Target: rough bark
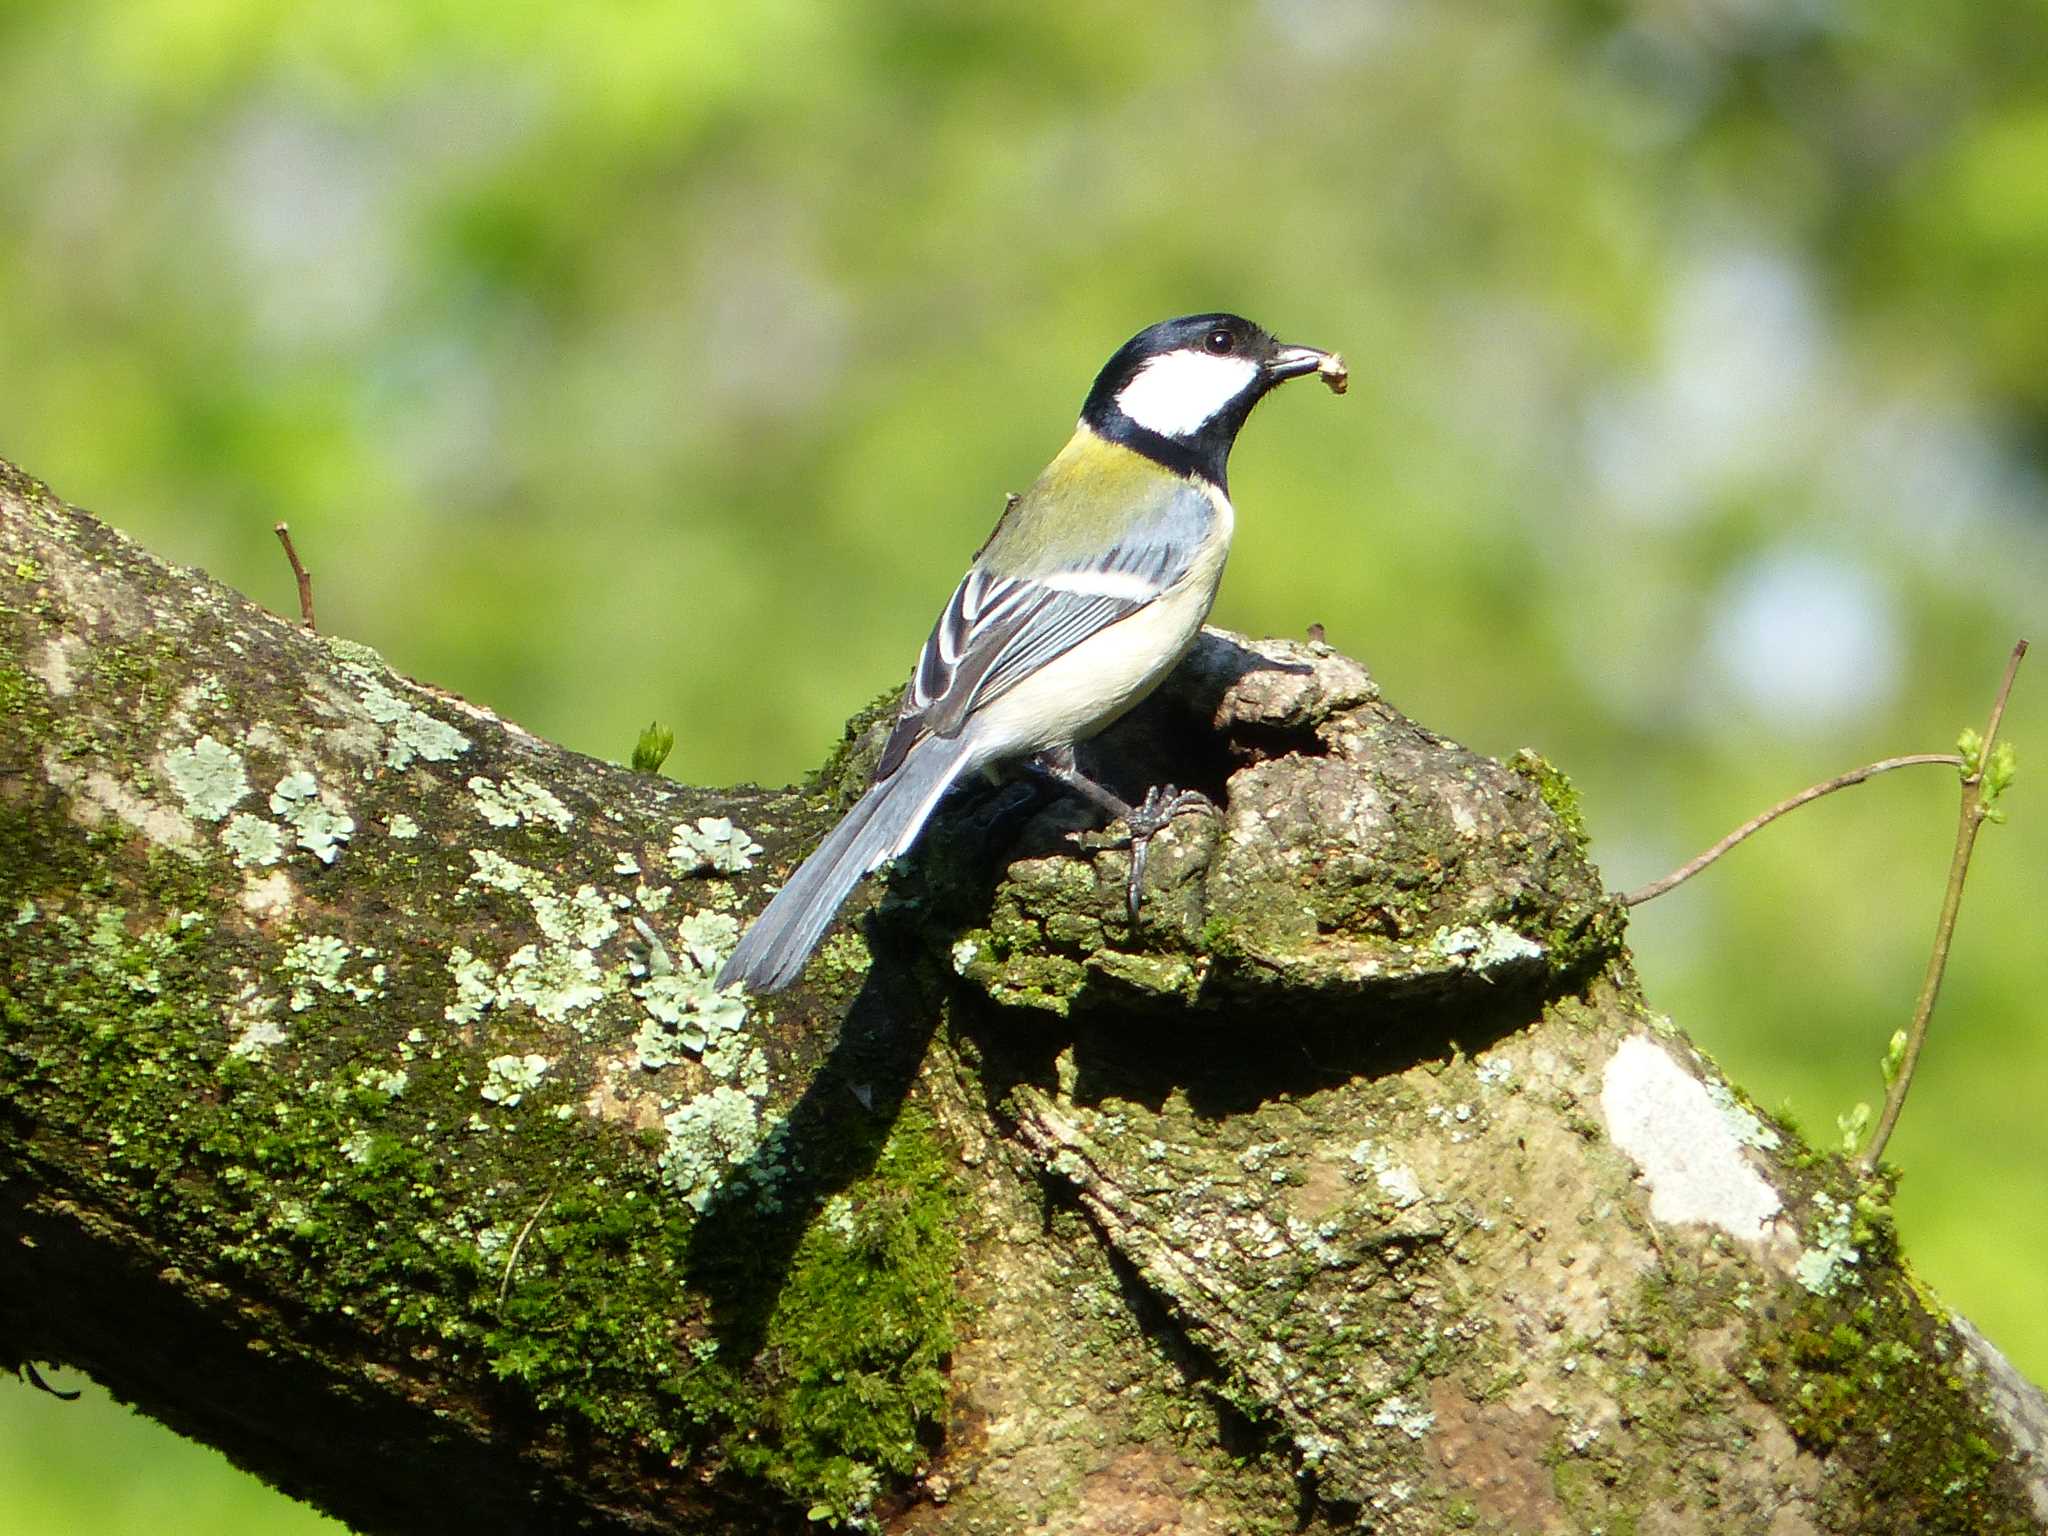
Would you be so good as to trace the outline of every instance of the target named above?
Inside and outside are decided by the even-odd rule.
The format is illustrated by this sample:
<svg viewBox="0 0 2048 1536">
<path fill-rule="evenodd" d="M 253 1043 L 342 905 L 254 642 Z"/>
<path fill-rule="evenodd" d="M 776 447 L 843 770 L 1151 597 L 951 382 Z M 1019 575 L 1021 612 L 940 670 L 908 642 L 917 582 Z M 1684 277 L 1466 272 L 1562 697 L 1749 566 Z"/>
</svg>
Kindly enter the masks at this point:
<svg viewBox="0 0 2048 1536">
<path fill-rule="evenodd" d="M 362 1530 L 781 1531 L 836 1524 L 897 1532 L 2048 1531 L 2043 1398 L 1910 1277 L 1879 1189 L 1753 1108 L 1641 997 L 1563 780 L 1534 757 L 1500 765 L 1435 736 L 1387 706 L 1364 669 L 1324 648 L 1210 634 L 1159 697 L 1099 744 L 1112 781 L 1193 780 L 1225 814 L 1181 819 L 1156 847 L 1135 932 L 1122 913 L 1126 860 L 1068 800 L 1016 783 L 962 797 L 880 895 L 865 897 L 794 993 L 742 1002 L 712 995 L 703 973 L 849 795 L 876 747 L 873 710 L 802 790 L 692 790 L 569 753 L 152 557 L 0 464 L 0 987 L 0 1358 L 62 1361 Z"/>
</svg>

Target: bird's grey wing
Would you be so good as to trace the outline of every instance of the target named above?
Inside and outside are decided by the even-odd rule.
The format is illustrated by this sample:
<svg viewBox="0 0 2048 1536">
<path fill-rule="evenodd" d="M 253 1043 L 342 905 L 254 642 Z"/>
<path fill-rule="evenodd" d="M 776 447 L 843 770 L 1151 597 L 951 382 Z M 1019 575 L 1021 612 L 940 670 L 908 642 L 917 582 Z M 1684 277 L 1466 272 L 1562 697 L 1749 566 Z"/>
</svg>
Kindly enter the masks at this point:
<svg viewBox="0 0 2048 1536">
<path fill-rule="evenodd" d="M 901 713 L 876 770 L 878 779 L 890 774 L 921 735 L 956 736 L 974 708 L 1004 694 L 1047 663 L 1104 628 L 1141 609 L 1186 574 L 1208 530 L 1196 519 L 1174 516 L 1141 520 L 1119 545 L 1096 560 L 1030 577 L 996 577 L 977 565 L 959 584 L 927 640 L 905 695 Z"/>
</svg>

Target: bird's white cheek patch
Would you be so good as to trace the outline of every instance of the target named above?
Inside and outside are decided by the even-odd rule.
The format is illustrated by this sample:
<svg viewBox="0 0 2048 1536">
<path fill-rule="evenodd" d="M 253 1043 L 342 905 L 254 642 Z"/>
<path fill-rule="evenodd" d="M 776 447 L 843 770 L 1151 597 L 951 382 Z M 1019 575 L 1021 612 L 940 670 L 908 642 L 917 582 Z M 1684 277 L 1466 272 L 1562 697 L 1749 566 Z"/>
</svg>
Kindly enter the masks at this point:
<svg viewBox="0 0 2048 1536">
<path fill-rule="evenodd" d="M 1257 364 L 1247 359 L 1182 349 L 1149 360 L 1116 396 L 1119 408 L 1139 426 L 1168 437 L 1186 436 L 1196 432 L 1251 384 L 1258 371 Z"/>
</svg>

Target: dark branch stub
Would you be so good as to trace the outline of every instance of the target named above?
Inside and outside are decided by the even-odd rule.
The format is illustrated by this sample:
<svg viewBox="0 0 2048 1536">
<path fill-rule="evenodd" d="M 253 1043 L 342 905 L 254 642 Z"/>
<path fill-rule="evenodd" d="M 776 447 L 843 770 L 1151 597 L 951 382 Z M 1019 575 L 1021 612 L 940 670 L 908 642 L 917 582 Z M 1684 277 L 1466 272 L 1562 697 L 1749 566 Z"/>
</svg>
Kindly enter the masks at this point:
<svg viewBox="0 0 2048 1536">
<path fill-rule="evenodd" d="M 281 543 L 295 577 L 303 627 L 309 631 L 317 632 L 313 600 L 312 576 L 300 560 L 286 522 L 280 521 L 274 525 L 274 531 Z"/>
</svg>

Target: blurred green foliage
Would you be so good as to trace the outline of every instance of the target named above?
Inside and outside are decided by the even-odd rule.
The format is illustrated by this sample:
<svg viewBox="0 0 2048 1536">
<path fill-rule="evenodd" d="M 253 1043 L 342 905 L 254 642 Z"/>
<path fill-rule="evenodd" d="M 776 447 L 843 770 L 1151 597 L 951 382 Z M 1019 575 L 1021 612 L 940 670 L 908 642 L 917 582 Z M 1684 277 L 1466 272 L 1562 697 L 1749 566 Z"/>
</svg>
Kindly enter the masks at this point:
<svg viewBox="0 0 2048 1536">
<path fill-rule="evenodd" d="M 669 771 L 690 781 L 787 780 L 819 760 L 843 716 L 903 674 L 935 610 L 1000 507 L 1061 441 L 1095 367 L 1135 328 L 1169 314 L 1222 305 L 1352 359 L 1350 397 L 1291 391 L 1264 407 L 1235 458 L 1240 537 L 1217 619 L 1260 633 L 1324 624 L 1415 715 L 1491 752 L 1533 744 L 1576 777 L 1612 884 L 1639 884 L 1797 786 L 1882 754 L 1939 749 L 1983 715 L 2008 643 L 2048 611 L 2048 9 L 1892 0 L 1546 0 L 1515 7 L 1395 0 L 1079 3 L 484 6 L 467 0 L 8 0 L 0 20 L 0 450 L 161 551 L 296 611 L 269 523 L 285 515 L 316 578 L 322 624 L 584 751 L 625 759 L 650 715 L 679 724 Z M 1818 1141 L 1878 1080 L 1884 1043 L 1910 1010 L 1940 894 L 1956 794 L 1950 774 L 1894 775 L 1806 811 L 1634 919 L 1648 990 L 1765 1103 L 1787 1101 Z M 2048 1375 L 2044 886 L 2048 815 L 2025 770 L 2048 765 L 2048 681 L 2035 667 L 2007 716 L 2023 774 L 1981 847 L 1945 996 L 1893 1156 L 1906 1235 L 1924 1275 L 2037 1377 Z M 25 1530 L 282 1530 L 307 1519 L 179 1443 L 109 1449 L 104 1414 L 0 1386 L 0 1503 Z"/>
</svg>

